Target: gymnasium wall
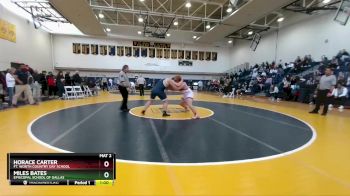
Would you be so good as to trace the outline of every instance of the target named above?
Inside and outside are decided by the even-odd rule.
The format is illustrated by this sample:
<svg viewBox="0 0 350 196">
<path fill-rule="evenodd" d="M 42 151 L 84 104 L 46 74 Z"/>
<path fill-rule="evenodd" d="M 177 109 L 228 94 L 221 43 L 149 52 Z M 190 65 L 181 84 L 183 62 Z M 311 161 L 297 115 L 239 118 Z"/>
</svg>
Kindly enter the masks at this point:
<svg viewBox="0 0 350 196">
<path fill-rule="evenodd" d="M 119 73 L 115 71 L 104 72 L 84 71 L 79 71 L 79 74 L 82 76 L 93 77 L 104 77 L 113 78 L 118 77 L 118 75 Z M 129 73 L 128 76 L 130 78 L 135 78 L 137 75 L 137 77 L 141 75 L 145 78 L 150 78 L 161 79 L 174 76 L 174 74 L 166 74 L 154 72 L 152 73 L 145 73 L 131 72 L 133 73 Z M 207 74 L 209 75 L 199 74 L 181 74 L 182 77 L 187 80 L 209 80 L 216 79 L 220 78 L 221 75 Z M 75 72 L 74 71 L 70 71 L 71 75 Z M 63 69 L 64 72 L 67 70 Z"/>
<path fill-rule="evenodd" d="M 346 49 L 350 52 L 350 39 L 348 38 L 350 35 L 350 24 L 343 26 L 333 21 L 334 12 L 316 16 L 310 16 L 302 14 L 294 15 L 291 21 L 286 20 L 285 24 L 279 31 L 273 30 L 263 35 L 261 42 L 255 52 L 250 50 L 250 41 L 240 41 L 236 42 L 232 50 L 231 61 L 235 66 L 247 62 L 251 64 L 260 63 L 264 61 L 275 61 L 289 62 L 294 61 L 297 56 L 303 56 L 307 54 L 311 54 L 315 60 L 320 60 L 322 55 L 326 55 L 329 59 L 336 55 L 340 49 Z"/>
<path fill-rule="evenodd" d="M 52 70 L 51 46 L 50 41 L 50 34 L 45 32 L 42 30 L 36 30 L 33 25 L 33 24 L 22 18 L 12 13 L 5 8 L 0 4 L 0 18 L 15 25 L 16 25 L 16 29 L 17 39 L 16 43 L 11 42 L 0 38 L 0 70 L 4 70 L 10 68 L 10 62 L 15 62 L 24 63 L 28 64 L 35 69 L 40 70 Z"/>
<path fill-rule="evenodd" d="M 120 69 L 124 64 L 128 64 L 132 70 L 142 70 L 150 72 L 162 71 L 165 72 L 175 72 L 210 73 L 222 73 L 230 68 L 230 56 L 229 48 L 225 47 L 211 47 L 204 45 L 193 45 L 172 43 L 170 48 L 174 49 L 191 50 L 216 52 L 218 53 L 218 57 L 217 61 L 205 61 L 193 60 L 193 66 L 178 66 L 178 60 L 138 57 L 128 57 L 110 56 L 94 55 L 74 54 L 72 51 L 72 43 L 102 44 L 106 45 L 127 46 L 132 46 L 132 40 L 94 38 L 76 36 L 58 35 L 54 35 L 53 40 L 54 57 L 55 67 L 64 68 L 68 68 L 101 69 Z M 167 42 L 162 40 L 159 42 Z"/>
</svg>

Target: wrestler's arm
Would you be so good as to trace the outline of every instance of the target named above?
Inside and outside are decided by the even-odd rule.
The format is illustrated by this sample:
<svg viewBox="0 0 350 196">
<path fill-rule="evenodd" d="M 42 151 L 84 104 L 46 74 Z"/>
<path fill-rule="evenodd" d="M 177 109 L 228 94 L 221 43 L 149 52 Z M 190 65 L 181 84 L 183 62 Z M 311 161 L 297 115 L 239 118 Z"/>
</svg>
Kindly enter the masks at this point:
<svg viewBox="0 0 350 196">
<path fill-rule="evenodd" d="M 174 82 L 176 81 L 170 80 L 169 83 L 169 88 L 170 90 L 179 91 L 185 89 L 186 89 L 187 85 L 186 83 L 181 81 L 178 83 Z"/>
</svg>

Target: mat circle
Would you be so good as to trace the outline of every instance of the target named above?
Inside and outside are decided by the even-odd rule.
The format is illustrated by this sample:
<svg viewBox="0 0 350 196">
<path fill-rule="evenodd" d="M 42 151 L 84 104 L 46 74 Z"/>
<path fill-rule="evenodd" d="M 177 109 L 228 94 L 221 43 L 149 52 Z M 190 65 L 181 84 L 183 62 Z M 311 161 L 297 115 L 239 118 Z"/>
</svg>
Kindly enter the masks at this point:
<svg viewBox="0 0 350 196">
<path fill-rule="evenodd" d="M 184 165 L 209 165 L 238 163 L 265 160 L 285 156 L 303 149 L 311 144 L 316 139 L 316 134 L 312 127 L 302 121 L 290 116 L 262 109 L 229 104 L 195 101 L 196 107 L 208 108 L 215 114 L 207 118 L 195 120 L 162 120 L 141 118 L 119 110 L 120 102 L 100 103 L 64 109 L 44 115 L 33 121 L 28 127 L 28 132 L 33 139 L 41 144 L 53 149 L 65 152 L 90 153 L 115 152 L 119 161 L 149 164 Z M 129 101 L 129 108 L 136 108 L 144 105 L 145 101 Z M 171 104 L 178 104 L 174 100 Z"/>
</svg>

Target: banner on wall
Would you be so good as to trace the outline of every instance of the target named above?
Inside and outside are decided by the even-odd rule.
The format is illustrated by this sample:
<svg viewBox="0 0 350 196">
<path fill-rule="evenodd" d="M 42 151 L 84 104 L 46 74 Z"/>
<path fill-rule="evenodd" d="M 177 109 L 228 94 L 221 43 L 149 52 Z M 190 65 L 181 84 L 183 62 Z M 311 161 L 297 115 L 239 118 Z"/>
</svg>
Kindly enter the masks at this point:
<svg viewBox="0 0 350 196">
<path fill-rule="evenodd" d="M 4 20 L 0 19 L 0 38 L 3 39 L 13 42 L 16 42 L 16 27 L 15 25 L 8 22 Z"/>
<path fill-rule="evenodd" d="M 182 50 L 166 48 L 171 46 L 169 45 L 157 45 L 157 43 L 150 42 L 146 42 L 138 43 L 133 42 L 133 46 L 125 46 L 105 45 L 82 43 L 72 43 L 73 53 L 76 54 L 89 54 L 107 56 L 109 53 L 109 56 L 113 56 L 124 57 L 122 56 L 131 57 L 136 57 L 165 59 L 171 59 L 188 60 L 186 61 L 181 61 L 180 66 L 192 66 L 191 63 L 186 62 L 193 62 L 189 60 L 196 60 L 205 61 L 203 60 L 212 61 L 217 61 L 218 54 L 217 52 L 203 51 Z M 164 43 L 158 43 L 161 44 L 166 44 Z"/>
<path fill-rule="evenodd" d="M 170 48 L 171 46 L 171 44 L 169 43 L 163 43 L 151 42 L 137 41 L 133 41 L 133 46 L 135 47 L 139 46 L 137 47 L 147 47 L 162 48 Z"/>
<path fill-rule="evenodd" d="M 191 61 L 186 61 L 182 60 L 178 62 L 178 65 L 181 66 L 193 66 L 193 62 Z"/>
</svg>

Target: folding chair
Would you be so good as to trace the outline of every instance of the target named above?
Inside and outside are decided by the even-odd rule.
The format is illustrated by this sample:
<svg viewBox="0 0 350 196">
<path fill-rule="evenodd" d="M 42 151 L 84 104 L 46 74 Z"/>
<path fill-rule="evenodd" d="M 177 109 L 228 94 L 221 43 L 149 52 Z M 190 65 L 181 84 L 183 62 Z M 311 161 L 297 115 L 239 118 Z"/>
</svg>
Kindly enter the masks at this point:
<svg viewBox="0 0 350 196">
<path fill-rule="evenodd" d="M 84 93 L 84 94 L 86 97 L 91 96 L 93 96 L 91 91 L 89 87 L 87 85 L 83 85 Z"/>
<path fill-rule="evenodd" d="M 64 99 L 75 99 L 76 97 L 74 90 L 72 86 L 64 86 L 64 91 L 65 89 L 64 95 Z"/>
<path fill-rule="evenodd" d="M 232 92 L 227 96 L 230 98 L 234 98 L 235 96 L 235 88 L 232 88 Z"/>
<path fill-rule="evenodd" d="M 81 86 L 73 86 L 76 98 L 84 98 L 85 97 L 84 94 L 83 89 L 82 91 Z"/>
</svg>

